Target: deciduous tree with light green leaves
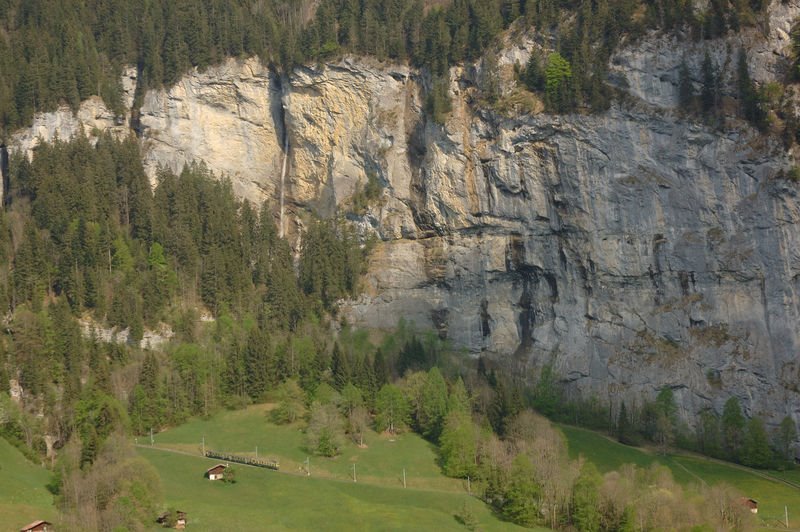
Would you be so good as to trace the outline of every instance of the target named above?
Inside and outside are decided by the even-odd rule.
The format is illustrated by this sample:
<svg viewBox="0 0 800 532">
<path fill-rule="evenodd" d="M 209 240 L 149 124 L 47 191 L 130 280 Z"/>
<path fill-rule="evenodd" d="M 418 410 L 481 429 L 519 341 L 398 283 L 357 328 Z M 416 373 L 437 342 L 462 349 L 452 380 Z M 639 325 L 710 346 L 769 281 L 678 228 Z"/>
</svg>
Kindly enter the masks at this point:
<svg viewBox="0 0 800 532">
<path fill-rule="evenodd" d="M 385 384 L 379 391 L 376 398 L 376 411 L 375 422 L 377 431 L 387 431 L 394 434 L 406 427 L 408 421 L 409 409 L 409 405 L 400 388 L 392 384 Z"/>
<path fill-rule="evenodd" d="M 545 72 L 545 102 L 549 111 L 553 112 L 564 113 L 572 109 L 573 100 L 571 84 L 573 75 L 570 63 L 559 52 L 554 52 L 549 55 Z"/>
<path fill-rule="evenodd" d="M 293 423 L 302 417 L 305 413 L 305 394 L 295 379 L 289 379 L 279 386 L 277 392 L 278 404 L 271 414 L 272 421 L 279 424 Z"/>
<path fill-rule="evenodd" d="M 444 428 L 440 438 L 440 451 L 443 469 L 446 475 L 459 478 L 474 477 L 477 468 L 476 459 L 476 448 L 477 444 L 476 429 L 470 416 L 465 412 L 453 411 L 448 414 L 444 424 Z"/>
</svg>

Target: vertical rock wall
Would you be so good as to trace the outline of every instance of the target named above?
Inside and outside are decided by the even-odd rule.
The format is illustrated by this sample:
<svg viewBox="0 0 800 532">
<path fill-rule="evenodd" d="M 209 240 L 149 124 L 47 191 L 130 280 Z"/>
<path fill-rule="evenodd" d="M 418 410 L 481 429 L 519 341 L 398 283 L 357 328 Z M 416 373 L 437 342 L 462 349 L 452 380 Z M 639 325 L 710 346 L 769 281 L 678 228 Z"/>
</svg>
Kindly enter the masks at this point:
<svg viewBox="0 0 800 532">
<path fill-rule="evenodd" d="M 800 207 L 796 185 L 780 177 L 791 162 L 780 146 L 741 123 L 715 130 L 675 113 L 678 63 L 695 61 L 701 48 L 654 34 L 620 51 L 613 61 L 612 81 L 629 93 L 629 100 L 598 116 L 522 115 L 508 119 L 476 106 L 472 76 L 454 68 L 451 86 L 453 113 L 443 127 L 425 120 L 423 111 L 424 77 L 409 68 L 351 59 L 313 68 L 300 68 L 282 79 L 255 60 L 230 60 L 215 68 L 187 75 L 174 88 L 147 93 L 139 117 L 147 170 L 155 177 L 159 165 L 176 170 L 196 159 L 231 179 L 235 192 L 254 202 L 270 201 L 277 206 L 285 137 L 289 138 L 289 170 L 286 181 L 288 216 L 300 225 L 307 210 L 327 217 L 338 209 L 380 242 L 371 258 L 363 295 L 342 309 L 352 323 L 372 327 L 392 327 L 403 317 L 474 353 L 494 357 L 527 377 L 549 362 L 575 391 L 614 401 L 653 396 L 662 386 L 671 386 L 685 413 L 720 407 L 732 395 L 739 396 L 747 411 L 775 422 L 790 413 L 800 422 L 800 294 Z M 765 36 L 754 32 L 707 44 L 718 66 L 728 64 L 740 43 L 751 49 L 755 79 L 772 80 L 785 60 L 788 43 L 779 32 L 799 11 L 795 2 L 772 5 L 773 27 Z M 352 208 L 352 201 L 371 178 L 382 186 L 381 196 L 364 212 Z M 34 129 L 15 138 L 18 150 L 42 128 L 59 131 L 59 114 L 39 118 Z M 527 41 L 500 57 L 502 64 L 525 58 Z M 290 223 L 289 235 L 298 236 L 300 227 Z"/>
</svg>

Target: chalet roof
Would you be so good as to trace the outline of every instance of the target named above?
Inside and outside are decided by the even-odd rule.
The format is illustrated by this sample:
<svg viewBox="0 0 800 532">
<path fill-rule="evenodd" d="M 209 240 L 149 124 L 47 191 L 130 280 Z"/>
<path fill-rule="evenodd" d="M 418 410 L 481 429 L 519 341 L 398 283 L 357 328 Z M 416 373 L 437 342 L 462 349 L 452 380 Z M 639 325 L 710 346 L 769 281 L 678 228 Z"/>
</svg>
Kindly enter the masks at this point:
<svg viewBox="0 0 800 532">
<path fill-rule="evenodd" d="M 224 470 L 227 466 L 224 464 L 218 464 L 206 470 L 206 474 L 209 474 L 215 472 L 219 470 Z"/>
<path fill-rule="evenodd" d="M 53 524 L 44 520 L 37 520 L 25 526 L 20 529 L 21 532 L 25 532 L 35 528 L 42 525 L 49 525 Z"/>
</svg>

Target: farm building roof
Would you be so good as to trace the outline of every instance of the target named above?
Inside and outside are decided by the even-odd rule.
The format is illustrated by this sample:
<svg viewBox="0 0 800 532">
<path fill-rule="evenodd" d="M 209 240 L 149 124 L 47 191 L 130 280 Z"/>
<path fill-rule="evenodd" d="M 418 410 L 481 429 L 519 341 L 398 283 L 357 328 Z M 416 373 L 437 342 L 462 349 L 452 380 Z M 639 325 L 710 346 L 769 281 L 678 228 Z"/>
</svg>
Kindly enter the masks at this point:
<svg viewBox="0 0 800 532">
<path fill-rule="evenodd" d="M 37 520 L 27 525 L 20 529 L 20 532 L 27 532 L 41 526 L 51 525 L 52 523 L 48 522 L 44 520 Z"/>
<path fill-rule="evenodd" d="M 218 464 L 206 470 L 206 474 L 208 474 L 216 472 L 220 470 L 224 470 L 227 466 L 224 464 Z"/>
</svg>

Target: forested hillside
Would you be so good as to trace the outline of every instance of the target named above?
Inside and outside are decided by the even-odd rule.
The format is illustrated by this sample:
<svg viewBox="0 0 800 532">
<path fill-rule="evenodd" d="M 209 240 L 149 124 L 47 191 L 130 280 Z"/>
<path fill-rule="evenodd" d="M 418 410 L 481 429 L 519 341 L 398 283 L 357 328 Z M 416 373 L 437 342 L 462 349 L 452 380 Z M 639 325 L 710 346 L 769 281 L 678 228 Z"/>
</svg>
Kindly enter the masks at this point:
<svg viewBox="0 0 800 532">
<path fill-rule="evenodd" d="M 36 451 L 43 451 L 43 434 L 55 434 L 55 446 L 61 446 L 76 429 L 85 438 L 88 430 L 112 431 L 116 422 L 127 423 L 126 407 L 111 399 L 113 373 L 131 362 L 129 347 L 82 339 L 76 317 L 86 315 L 100 323 L 129 330 L 130 345 L 139 344 L 145 327 L 153 328 L 163 321 L 177 329 L 181 342 L 193 342 L 199 309 L 208 309 L 222 321 L 214 341 L 226 356 L 212 367 L 199 365 L 197 349 L 184 348 L 185 370 L 193 373 L 180 386 L 191 398 L 143 412 L 135 390 L 131 410 L 137 432 L 193 414 L 214 409 L 228 396 L 261 397 L 268 379 L 278 383 L 282 373 L 269 363 L 269 331 L 292 331 L 301 320 L 330 311 L 335 299 L 354 292 L 364 252 L 347 229 L 333 221 L 311 222 L 299 263 L 303 284 L 298 284 L 288 243 L 278 239 L 269 208 L 259 213 L 234 198 L 227 183 L 214 180 L 203 167 L 188 168 L 178 176 L 165 172 L 152 192 L 141 167 L 138 145 L 134 139 L 118 142 L 104 137 L 94 148 L 83 138 L 40 147 L 31 163 L 25 158 L 13 159 L 9 208 L 2 214 L 3 305 L 11 311 L 3 351 L 7 357 L 0 369 L 1 380 L 17 379 L 25 392 L 27 411 L 43 408 L 45 426 L 23 430 L 25 423 L 4 425 L 10 436 Z M 161 395 L 155 393 L 157 366 L 151 354 L 142 371 L 147 400 L 160 405 Z M 208 392 L 210 384 L 196 374 L 222 373 L 228 377 Z"/>
</svg>

